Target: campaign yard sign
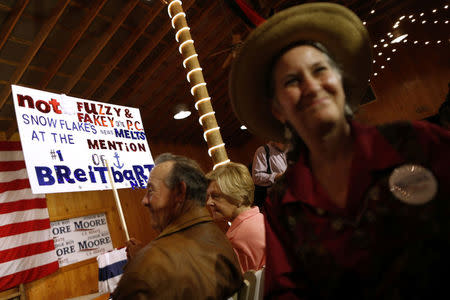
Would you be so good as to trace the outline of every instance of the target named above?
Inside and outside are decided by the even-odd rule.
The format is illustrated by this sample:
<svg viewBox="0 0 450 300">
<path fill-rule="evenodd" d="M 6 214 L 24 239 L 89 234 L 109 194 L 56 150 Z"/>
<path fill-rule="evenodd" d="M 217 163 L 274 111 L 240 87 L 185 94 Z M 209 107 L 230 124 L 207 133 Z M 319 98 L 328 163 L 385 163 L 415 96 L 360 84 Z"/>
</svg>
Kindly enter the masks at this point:
<svg viewBox="0 0 450 300">
<path fill-rule="evenodd" d="M 97 190 L 111 189 L 106 162 L 107 161 L 111 169 L 116 188 L 128 188 L 145 187 L 150 171 L 154 164 L 141 118 L 139 109 L 82 99 L 19 86 L 12 84 L 12 94 L 25 161 L 32 191 L 35 194 Z"/>
<path fill-rule="evenodd" d="M 55 245 L 55 251 L 58 258 L 59 266 L 61 267 L 91 258 L 95 257 L 108 251 L 113 250 L 113 247 L 105 213 L 101 213 L 82 217 L 50 222 L 51 231 Z"/>
</svg>

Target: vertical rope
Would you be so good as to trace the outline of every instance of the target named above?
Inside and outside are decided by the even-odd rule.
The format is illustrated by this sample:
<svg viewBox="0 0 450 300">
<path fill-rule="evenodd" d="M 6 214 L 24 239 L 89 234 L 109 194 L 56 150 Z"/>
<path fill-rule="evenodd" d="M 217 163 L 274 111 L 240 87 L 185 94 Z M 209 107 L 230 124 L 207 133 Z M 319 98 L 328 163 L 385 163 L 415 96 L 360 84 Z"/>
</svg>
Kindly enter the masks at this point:
<svg viewBox="0 0 450 300">
<path fill-rule="evenodd" d="M 222 139 L 220 132 L 220 128 L 217 123 L 208 92 L 202 71 L 190 32 L 182 6 L 182 2 L 178 0 L 172 0 L 168 5 L 168 14 L 171 19 L 171 23 L 176 32 L 175 37 L 176 41 L 180 44 L 178 49 L 183 58 L 183 66 L 187 72 L 186 78 L 191 87 L 190 91 L 194 98 L 195 102 L 195 107 L 199 114 L 199 121 L 203 128 L 204 133 L 203 136 L 209 148 L 208 151 L 209 156 L 212 158 L 214 165 L 213 169 L 230 161 L 226 153 L 225 144 Z"/>
</svg>

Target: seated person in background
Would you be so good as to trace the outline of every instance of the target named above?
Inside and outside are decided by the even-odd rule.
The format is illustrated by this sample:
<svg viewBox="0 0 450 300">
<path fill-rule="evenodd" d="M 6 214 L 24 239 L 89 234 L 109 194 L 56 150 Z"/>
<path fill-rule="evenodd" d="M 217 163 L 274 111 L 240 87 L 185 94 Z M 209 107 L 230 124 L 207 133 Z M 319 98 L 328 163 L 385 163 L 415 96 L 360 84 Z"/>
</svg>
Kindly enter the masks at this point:
<svg viewBox="0 0 450 300">
<path fill-rule="evenodd" d="M 266 257 L 265 252 L 265 238 L 264 217 L 259 211 L 259 207 L 252 207 L 253 199 L 254 185 L 247 167 L 241 164 L 231 162 L 225 165 L 221 166 L 207 174 L 209 185 L 207 191 L 207 204 L 210 208 L 214 219 L 219 220 L 224 219 L 231 223 L 226 235 L 230 241 L 234 250 L 238 257 L 242 272 L 261 269 L 265 264 Z"/>
<path fill-rule="evenodd" d="M 124 273 L 113 295 L 113 299 L 225 299 L 238 290 L 242 281 L 242 277 L 237 259 L 229 242 L 221 231 L 214 223 L 205 207 L 207 181 L 202 171 L 194 161 L 184 157 L 165 153 L 156 158 L 155 165 L 150 174 L 148 185 L 148 190 L 141 203 L 150 209 L 151 221 L 151 226 L 160 233 L 158 237 L 136 253 L 125 269 Z"/>
<path fill-rule="evenodd" d="M 255 185 L 255 191 L 254 204 L 261 208 L 262 208 L 267 194 L 267 189 L 273 185 L 276 179 L 278 179 L 285 171 L 287 167 L 286 153 L 287 145 L 279 142 L 270 141 L 270 142 L 258 148 L 255 152 L 252 165 L 252 178 Z"/>
</svg>

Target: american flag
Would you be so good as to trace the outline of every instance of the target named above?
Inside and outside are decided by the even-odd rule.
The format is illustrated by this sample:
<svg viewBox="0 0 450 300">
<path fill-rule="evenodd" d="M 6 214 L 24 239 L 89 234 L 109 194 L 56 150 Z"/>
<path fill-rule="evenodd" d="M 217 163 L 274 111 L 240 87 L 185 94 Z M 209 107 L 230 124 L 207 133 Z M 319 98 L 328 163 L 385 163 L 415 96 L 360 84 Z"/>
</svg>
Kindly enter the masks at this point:
<svg viewBox="0 0 450 300">
<path fill-rule="evenodd" d="M 0 291 L 8 289 L 18 285 L 38 279 L 56 271 L 59 267 L 52 238 L 50 232 L 50 224 L 45 195 L 33 195 L 31 191 L 20 142 L 0 142 Z"/>
</svg>

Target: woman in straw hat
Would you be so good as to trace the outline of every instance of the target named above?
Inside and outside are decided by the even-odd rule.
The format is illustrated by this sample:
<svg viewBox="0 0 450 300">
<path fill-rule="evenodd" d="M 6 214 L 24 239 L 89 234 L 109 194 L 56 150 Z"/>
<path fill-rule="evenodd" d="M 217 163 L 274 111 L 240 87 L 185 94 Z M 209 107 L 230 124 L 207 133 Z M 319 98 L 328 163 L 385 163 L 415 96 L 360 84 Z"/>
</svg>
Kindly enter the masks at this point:
<svg viewBox="0 0 450 300">
<path fill-rule="evenodd" d="M 365 127 L 351 120 L 351 111 L 357 107 L 367 88 L 371 63 L 371 46 L 368 33 L 359 18 L 345 7 L 330 3 L 308 3 L 287 9 L 273 16 L 251 33 L 233 64 L 230 79 L 230 97 L 235 114 L 250 131 L 264 138 L 290 142 L 289 166 L 283 179 L 273 187 L 266 202 L 266 239 L 267 255 L 265 287 L 266 298 L 339 299 L 343 298 L 416 299 L 432 295 L 441 289 L 448 295 L 448 289 L 444 290 L 450 268 L 450 189 L 450 133 L 425 122 L 406 122 L 375 127 Z"/>
</svg>

